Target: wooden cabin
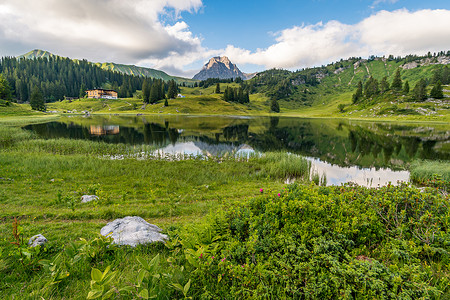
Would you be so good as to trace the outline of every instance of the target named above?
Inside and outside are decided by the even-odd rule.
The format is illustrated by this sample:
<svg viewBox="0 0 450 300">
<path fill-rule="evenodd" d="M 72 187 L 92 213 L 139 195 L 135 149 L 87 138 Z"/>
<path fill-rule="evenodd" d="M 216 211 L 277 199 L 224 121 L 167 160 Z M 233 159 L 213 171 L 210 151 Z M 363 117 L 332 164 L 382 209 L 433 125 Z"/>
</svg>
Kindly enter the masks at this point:
<svg viewBox="0 0 450 300">
<path fill-rule="evenodd" d="M 88 98 L 95 98 L 100 99 L 98 98 L 109 99 L 116 99 L 118 98 L 118 94 L 117 92 L 113 90 L 101 89 L 94 89 L 92 90 L 87 90 L 86 92 L 88 96 Z"/>
</svg>

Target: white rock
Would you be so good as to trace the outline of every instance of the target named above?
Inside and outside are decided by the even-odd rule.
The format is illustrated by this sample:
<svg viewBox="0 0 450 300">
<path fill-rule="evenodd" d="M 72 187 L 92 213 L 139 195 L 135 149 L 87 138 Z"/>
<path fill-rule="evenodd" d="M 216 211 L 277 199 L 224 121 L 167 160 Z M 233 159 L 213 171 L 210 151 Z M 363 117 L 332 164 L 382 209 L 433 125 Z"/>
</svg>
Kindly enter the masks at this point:
<svg viewBox="0 0 450 300">
<path fill-rule="evenodd" d="M 81 203 L 86 203 L 90 202 L 94 200 L 98 200 L 99 199 L 98 196 L 94 195 L 83 195 L 81 198 Z"/>
<path fill-rule="evenodd" d="M 133 247 L 139 244 L 144 244 L 156 242 L 165 242 L 168 238 L 168 236 L 160 233 L 162 230 L 157 226 L 149 223 L 140 217 L 134 216 L 128 216 L 122 219 L 117 219 L 109 223 L 101 229 L 100 233 L 104 236 L 109 236 L 113 239 L 115 244 L 122 245 L 129 245 Z"/>
<path fill-rule="evenodd" d="M 31 247 L 35 247 L 39 245 L 41 246 L 48 242 L 48 240 L 41 234 L 39 234 L 34 236 L 29 239 L 28 244 Z"/>
</svg>

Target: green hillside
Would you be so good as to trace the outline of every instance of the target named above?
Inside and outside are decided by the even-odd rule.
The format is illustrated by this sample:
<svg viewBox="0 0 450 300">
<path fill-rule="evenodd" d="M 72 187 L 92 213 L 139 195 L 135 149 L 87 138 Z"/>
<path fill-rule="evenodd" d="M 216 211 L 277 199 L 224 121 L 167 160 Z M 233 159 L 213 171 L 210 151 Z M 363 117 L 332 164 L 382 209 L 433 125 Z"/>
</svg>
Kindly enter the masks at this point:
<svg viewBox="0 0 450 300">
<path fill-rule="evenodd" d="M 132 65 L 127 65 L 112 63 L 96 63 L 96 65 L 106 70 L 116 71 L 125 74 L 129 75 L 149 77 L 159 79 L 166 81 L 173 79 L 179 84 L 185 83 L 186 84 L 193 84 L 196 80 L 172 76 L 171 76 L 166 73 L 162 71 L 150 68 L 140 67 Z"/>
<path fill-rule="evenodd" d="M 173 79 L 179 84 L 185 83 L 186 84 L 192 84 L 197 81 L 195 80 L 175 76 L 171 76 L 166 73 L 162 71 L 150 68 L 134 66 L 135 65 L 127 65 L 112 63 L 92 63 L 95 65 L 105 70 L 111 71 L 115 71 L 123 74 L 137 76 L 149 77 L 158 79 L 162 79 L 166 81 Z M 24 54 L 17 57 L 18 58 L 32 59 L 41 58 L 55 58 L 59 56 L 43 50 L 36 49 Z M 75 59 L 74 61 L 79 61 Z"/>
<path fill-rule="evenodd" d="M 51 57 L 53 58 L 58 57 L 58 56 L 51 53 L 47 51 L 36 49 L 24 54 L 17 57 L 19 59 L 23 58 L 26 59 L 27 59 L 46 58 L 48 58 L 47 59 Z"/>
</svg>

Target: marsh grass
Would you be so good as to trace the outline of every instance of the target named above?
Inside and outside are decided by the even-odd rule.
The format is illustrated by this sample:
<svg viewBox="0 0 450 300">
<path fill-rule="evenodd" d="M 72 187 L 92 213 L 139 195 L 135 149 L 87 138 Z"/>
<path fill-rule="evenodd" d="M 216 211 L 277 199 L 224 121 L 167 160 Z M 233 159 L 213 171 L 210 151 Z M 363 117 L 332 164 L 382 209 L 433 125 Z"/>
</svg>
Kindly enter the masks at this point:
<svg viewBox="0 0 450 300">
<path fill-rule="evenodd" d="M 261 175 L 270 177 L 275 178 L 301 178 L 307 180 L 309 177 L 311 167 L 311 163 L 304 158 L 297 155 L 284 152 L 273 152 L 269 153 L 266 153 L 259 158 L 254 158 L 262 163 Z"/>
<path fill-rule="evenodd" d="M 416 160 L 411 164 L 410 171 L 410 177 L 412 182 L 422 185 L 431 186 L 445 189 L 446 190 L 450 189 L 450 163 L 446 161 L 436 161 L 420 160 Z"/>
</svg>

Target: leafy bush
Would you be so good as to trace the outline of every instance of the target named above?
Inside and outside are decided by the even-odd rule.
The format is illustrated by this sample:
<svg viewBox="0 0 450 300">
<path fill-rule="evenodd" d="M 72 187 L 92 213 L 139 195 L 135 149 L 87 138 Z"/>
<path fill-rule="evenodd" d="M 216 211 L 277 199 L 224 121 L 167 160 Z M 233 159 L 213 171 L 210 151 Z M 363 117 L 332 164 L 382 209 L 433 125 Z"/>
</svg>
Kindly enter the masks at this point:
<svg viewBox="0 0 450 300">
<path fill-rule="evenodd" d="M 197 269 L 192 274 L 193 287 L 204 298 L 218 298 L 222 297 L 256 299 L 269 298 L 324 299 L 397 298 L 408 299 L 450 297 L 448 268 L 450 235 L 448 234 L 449 214 L 449 198 L 442 198 L 437 192 L 424 193 L 407 185 L 382 187 L 378 189 L 370 189 L 356 186 L 326 187 L 291 185 L 276 195 L 263 195 L 245 204 L 232 208 L 221 214 L 215 213 L 215 217 L 209 223 L 210 228 L 217 236 L 213 241 L 199 249 L 203 249 L 191 264 Z M 222 232 L 216 231 L 219 223 Z"/>
</svg>

